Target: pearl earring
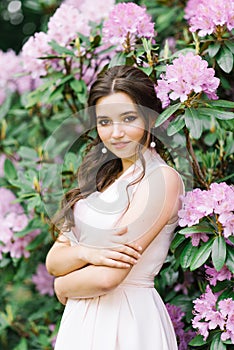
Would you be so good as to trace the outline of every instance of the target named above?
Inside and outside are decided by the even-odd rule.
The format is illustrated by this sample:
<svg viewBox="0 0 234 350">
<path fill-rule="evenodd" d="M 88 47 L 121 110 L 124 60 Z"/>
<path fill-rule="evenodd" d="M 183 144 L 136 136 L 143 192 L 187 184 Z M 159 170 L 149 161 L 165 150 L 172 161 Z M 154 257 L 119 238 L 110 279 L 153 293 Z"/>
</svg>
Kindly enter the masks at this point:
<svg viewBox="0 0 234 350">
<path fill-rule="evenodd" d="M 107 152 L 107 150 L 104 146 L 101 151 L 102 151 L 103 154 L 106 154 Z"/>
<path fill-rule="evenodd" d="M 152 148 L 155 148 L 156 144 L 153 140 L 150 144 L 151 149 Z"/>
</svg>

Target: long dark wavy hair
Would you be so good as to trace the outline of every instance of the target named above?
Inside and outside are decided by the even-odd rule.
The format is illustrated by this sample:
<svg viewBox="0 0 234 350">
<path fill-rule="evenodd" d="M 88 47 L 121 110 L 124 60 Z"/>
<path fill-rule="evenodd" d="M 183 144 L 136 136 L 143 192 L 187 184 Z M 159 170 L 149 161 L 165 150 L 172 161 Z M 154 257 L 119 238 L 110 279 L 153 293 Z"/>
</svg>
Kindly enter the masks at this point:
<svg viewBox="0 0 234 350">
<path fill-rule="evenodd" d="M 161 105 L 156 95 L 153 82 L 143 71 L 135 67 L 122 65 L 113 67 L 103 72 L 92 85 L 89 94 L 88 102 L 90 121 L 90 127 L 96 124 L 96 118 L 95 107 L 99 99 L 118 92 L 126 93 L 136 105 L 137 109 L 144 120 L 145 126 L 145 130 L 142 138 L 137 146 L 138 157 L 142 164 L 142 172 L 139 177 L 128 185 L 128 187 L 139 181 L 144 177 L 145 171 L 145 161 L 142 152 L 144 146 L 148 147 L 152 141 L 156 141 L 156 151 L 164 158 L 164 149 L 160 142 L 151 131 L 151 127 L 156 119 L 158 113 L 161 112 Z M 70 190 L 65 194 L 61 204 L 61 208 L 54 218 L 52 231 L 59 233 L 61 229 L 68 230 L 74 226 L 74 220 L 73 209 L 76 202 L 86 197 L 96 191 L 102 191 L 114 182 L 122 170 L 122 160 L 109 151 L 105 155 L 101 151 L 103 145 L 98 133 L 96 137 L 87 146 L 84 159 L 78 171 L 78 187 Z"/>
</svg>

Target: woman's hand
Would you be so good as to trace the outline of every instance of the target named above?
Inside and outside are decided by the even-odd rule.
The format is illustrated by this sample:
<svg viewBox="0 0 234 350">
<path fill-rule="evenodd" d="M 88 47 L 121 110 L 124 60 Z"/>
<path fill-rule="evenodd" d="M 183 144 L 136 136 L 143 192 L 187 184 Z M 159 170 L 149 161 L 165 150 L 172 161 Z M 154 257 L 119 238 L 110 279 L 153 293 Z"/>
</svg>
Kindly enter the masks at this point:
<svg viewBox="0 0 234 350">
<path fill-rule="evenodd" d="M 116 246 L 113 248 L 95 248 L 84 246 L 82 248 L 84 251 L 85 260 L 90 264 L 98 266 L 98 265 L 111 267 L 118 268 L 128 268 L 131 266 L 136 264 L 141 255 L 140 253 L 142 249 L 139 244 L 134 242 L 130 243 L 125 243 L 123 235 L 127 232 L 127 227 L 117 232 L 115 236 L 116 236 L 116 242 L 115 240 Z"/>
<path fill-rule="evenodd" d="M 115 248 L 94 248 L 83 246 L 85 259 L 89 264 L 99 266 L 97 265 L 119 268 L 127 268 L 131 266 L 136 264 L 141 255 L 140 253 L 142 249 L 138 244 L 133 242 L 131 243 L 121 243 L 121 240 L 117 240 L 119 241 Z M 121 236 L 123 232 L 121 229 L 119 236 Z M 126 229 L 123 231 L 126 232 Z"/>
</svg>

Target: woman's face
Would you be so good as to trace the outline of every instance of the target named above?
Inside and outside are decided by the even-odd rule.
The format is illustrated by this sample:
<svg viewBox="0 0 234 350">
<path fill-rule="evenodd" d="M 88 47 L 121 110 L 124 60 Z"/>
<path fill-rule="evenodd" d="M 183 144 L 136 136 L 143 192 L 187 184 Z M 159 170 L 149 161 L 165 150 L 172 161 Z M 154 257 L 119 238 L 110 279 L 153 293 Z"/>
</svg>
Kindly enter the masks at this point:
<svg viewBox="0 0 234 350">
<path fill-rule="evenodd" d="M 107 148 L 119 158 L 124 159 L 133 157 L 136 153 L 136 148 L 143 136 L 145 131 L 145 124 L 144 120 L 137 110 L 136 105 L 126 93 L 118 92 L 99 99 L 96 104 L 97 128 L 98 133 L 102 141 Z"/>
</svg>

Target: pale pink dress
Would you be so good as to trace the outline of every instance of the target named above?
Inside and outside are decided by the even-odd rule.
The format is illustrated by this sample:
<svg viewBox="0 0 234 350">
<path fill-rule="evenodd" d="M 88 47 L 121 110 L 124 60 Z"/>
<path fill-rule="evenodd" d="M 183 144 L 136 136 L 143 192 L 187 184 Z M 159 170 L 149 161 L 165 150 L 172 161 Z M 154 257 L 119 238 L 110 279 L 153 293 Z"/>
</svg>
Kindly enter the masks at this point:
<svg viewBox="0 0 234 350">
<path fill-rule="evenodd" d="M 63 315 L 56 343 L 55 350 L 174 350 L 178 349 L 173 326 L 164 304 L 154 287 L 154 278 L 159 272 L 166 258 L 177 222 L 165 226 L 145 251 L 139 261 L 132 269 L 126 278 L 117 288 L 105 295 L 93 298 L 68 300 Z M 93 193 L 87 198 L 78 202 L 74 210 L 76 226 L 74 231 L 67 233 L 72 244 L 81 244 L 99 247 L 114 245 L 113 240 L 116 224 L 126 208 L 128 201 L 126 194 L 126 184 L 136 178 L 142 168 L 138 160 L 135 165 L 132 166 L 106 190 L 102 193 L 98 192 Z M 167 166 L 157 153 L 147 150 L 144 154 L 146 162 L 146 172 L 145 177 L 157 168 Z M 145 228 L 133 222 L 129 235 L 129 241 L 138 238 Z M 128 188 L 130 202 L 137 190 L 138 184 Z"/>
</svg>

